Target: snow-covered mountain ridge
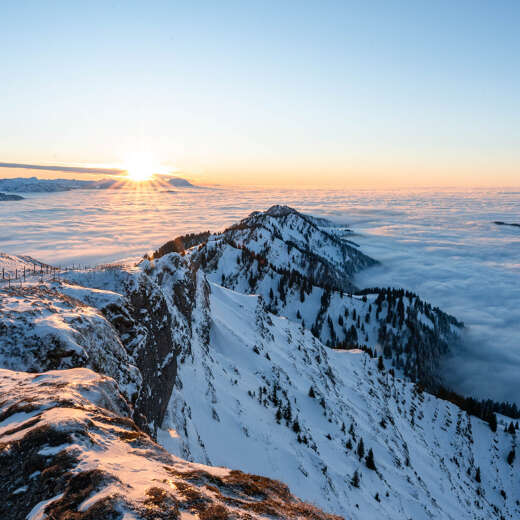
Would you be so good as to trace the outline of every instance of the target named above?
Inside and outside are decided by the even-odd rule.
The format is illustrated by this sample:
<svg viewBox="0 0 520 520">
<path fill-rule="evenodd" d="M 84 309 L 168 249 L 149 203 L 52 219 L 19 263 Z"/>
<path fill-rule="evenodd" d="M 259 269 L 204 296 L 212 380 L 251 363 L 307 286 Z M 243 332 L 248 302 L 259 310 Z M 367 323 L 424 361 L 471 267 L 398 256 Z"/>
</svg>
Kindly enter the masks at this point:
<svg viewBox="0 0 520 520">
<path fill-rule="evenodd" d="M 0 347 L 2 367 L 29 372 L 90 369 L 114 378 L 127 408 L 120 414 L 133 419 L 174 455 L 202 464 L 222 465 L 282 480 L 294 493 L 326 510 L 354 519 L 389 518 L 515 518 L 520 514 L 517 459 L 515 453 L 517 432 L 507 417 L 499 416 L 496 432 L 485 422 L 428 393 L 409 379 L 428 380 L 443 344 L 448 349 L 461 324 L 410 293 L 380 289 L 356 295 L 352 274 L 373 262 L 348 241 L 349 231 L 280 206 L 263 213 L 256 213 L 222 233 L 172 242 L 179 253 L 166 251 L 133 267 L 66 272 L 60 280 L 0 291 Z M 334 347 L 366 346 L 388 356 L 382 364 L 359 349 L 329 348 L 324 343 Z M 379 333 L 384 323 L 389 343 Z M 41 500 L 58 496 L 49 492 Z M 228 518 L 241 516 L 235 510 Z"/>
<path fill-rule="evenodd" d="M 352 242 L 339 237 L 328 229 L 319 226 L 320 221 L 302 214 L 291 208 L 284 206 L 274 206 L 265 212 L 254 212 L 248 217 L 220 234 L 209 237 L 204 251 L 209 259 L 205 262 L 201 259 L 203 264 L 209 263 L 210 267 L 225 258 L 228 247 L 241 248 L 255 256 L 261 263 L 257 266 L 258 278 L 252 271 L 248 279 L 251 289 L 255 289 L 258 280 L 263 274 L 263 268 L 268 267 L 279 272 L 293 272 L 309 280 L 310 284 L 346 291 L 354 289 L 352 278 L 355 272 L 378 263 L 362 253 Z M 348 235 L 348 229 L 343 231 Z"/>
<path fill-rule="evenodd" d="M 269 311 L 301 323 L 326 345 L 332 347 L 377 347 L 395 368 L 414 381 L 420 381 L 429 387 L 439 386 L 437 367 L 441 356 L 447 353 L 451 345 L 456 344 L 462 324 L 454 318 L 424 302 L 416 295 L 406 291 L 377 288 L 358 294 L 354 282 L 355 273 L 376 263 L 374 259 L 367 257 L 348 239 L 351 233 L 345 226 L 338 226 L 329 221 L 305 215 L 285 206 L 275 206 L 264 212 L 255 212 L 236 225 L 217 235 L 200 234 L 198 245 L 192 234 L 186 254 L 196 266 L 203 269 L 209 280 L 242 293 L 262 295 Z"/>
</svg>

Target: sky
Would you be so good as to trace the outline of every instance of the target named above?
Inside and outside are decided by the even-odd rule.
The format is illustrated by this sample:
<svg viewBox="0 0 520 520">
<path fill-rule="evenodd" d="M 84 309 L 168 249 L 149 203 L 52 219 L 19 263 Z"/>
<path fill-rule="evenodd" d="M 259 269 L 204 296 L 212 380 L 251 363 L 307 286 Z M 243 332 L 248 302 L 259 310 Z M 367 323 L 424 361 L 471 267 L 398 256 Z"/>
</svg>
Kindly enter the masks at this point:
<svg viewBox="0 0 520 520">
<path fill-rule="evenodd" d="M 128 168 L 145 157 L 151 168 L 172 172 L 202 183 L 303 187 L 520 186 L 520 3 L 516 1 L 369 1 L 129 2 L 3 1 L 0 37 L 0 162 L 75 167 Z M 91 174 L 22 169 L 0 168 L 0 176 L 87 177 Z"/>
</svg>

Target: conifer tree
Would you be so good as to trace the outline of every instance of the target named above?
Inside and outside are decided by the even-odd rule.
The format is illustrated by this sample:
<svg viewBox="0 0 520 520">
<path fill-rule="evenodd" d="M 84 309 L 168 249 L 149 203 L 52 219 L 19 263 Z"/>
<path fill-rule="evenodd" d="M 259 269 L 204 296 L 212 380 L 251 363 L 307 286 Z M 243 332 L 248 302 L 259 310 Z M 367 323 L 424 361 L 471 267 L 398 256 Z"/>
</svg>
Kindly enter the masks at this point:
<svg viewBox="0 0 520 520">
<path fill-rule="evenodd" d="M 286 407 L 285 407 L 283 415 L 286 422 L 291 422 L 292 418 L 292 412 L 291 408 L 290 401 L 288 401 Z"/>
<path fill-rule="evenodd" d="M 357 453 L 358 457 L 360 460 L 363 458 L 364 454 L 364 445 L 363 440 L 364 439 L 360 438 L 357 449 Z"/>
<path fill-rule="evenodd" d="M 373 450 L 370 448 L 367 455 L 365 459 L 365 463 L 367 468 L 372 470 L 375 471 L 376 469 L 374 458 Z"/>
<path fill-rule="evenodd" d="M 356 469 L 351 480 L 351 485 L 354 487 L 359 488 L 359 484 L 360 480 L 358 471 Z"/>
<path fill-rule="evenodd" d="M 498 431 L 497 430 L 497 420 L 496 415 L 495 413 L 491 413 L 490 417 L 488 422 L 491 430 L 494 432 Z"/>
<path fill-rule="evenodd" d="M 512 466 L 515 459 L 516 454 L 514 448 L 512 448 L 508 455 L 507 460 L 508 464 Z"/>
</svg>

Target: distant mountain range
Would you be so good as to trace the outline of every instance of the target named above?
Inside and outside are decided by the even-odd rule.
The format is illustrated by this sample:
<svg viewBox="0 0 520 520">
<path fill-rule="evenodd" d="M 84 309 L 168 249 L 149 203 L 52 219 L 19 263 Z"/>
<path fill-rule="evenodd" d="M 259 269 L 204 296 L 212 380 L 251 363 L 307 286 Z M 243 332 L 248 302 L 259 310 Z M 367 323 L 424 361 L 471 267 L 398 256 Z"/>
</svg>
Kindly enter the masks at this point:
<svg viewBox="0 0 520 520">
<path fill-rule="evenodd" d="M 15 201 L 22 200 L 25 198 L 24 197 L 17 195 L 13 194 L 9 194 L 3 193 L 0 192 L 0 201 Z"/>
<path fill-rule="evenodd" d="M 351 229 L 283 206 L 274 206 L 266 211 L 256 212 L 220 233 L 202 232 L 175 238 L 136 265 L 65 271 L 42 282 L 34 258 L 0 255 L 0 266 L 37 271 L 34 281 L 0 288 L 0 434 L 0 515 L 6 518 L 229 519 L 338 519 L 296 499 L 289 491 L 320 508 L 350 520 L 393 519 L 520 519 L 520 457 L 516 457 L 519 412 L 516 406 L 465 399 L 443 388 L 439 360 L 451 349 L 455 349 L 465 325 L 407 290 L 377 287 L 359 291 L 353 275 L 378 263 L 351 242 Z"/>
<path fill-rule="evenodd" d="M 133 185 L 133 183 L 124 179 L 118 178 L 103 179 L 98 181 L 92 181 L 72 179 L 40 179 L 36 177 L 30 177 L 28 178 L 20 177 L 18 178 L 12 178 L 0 179 L 0 191 L 15 193 L 31 193 L 54 192 L 69 191 L 79 189 L 103 189 L 126 188 Z M 165 177 L 161 186 L 168 184 L 175 187 L 186 188 L 195 188 L 195 186 L 185 179 L 176 177 L 169 178 Z"/>
</svg>

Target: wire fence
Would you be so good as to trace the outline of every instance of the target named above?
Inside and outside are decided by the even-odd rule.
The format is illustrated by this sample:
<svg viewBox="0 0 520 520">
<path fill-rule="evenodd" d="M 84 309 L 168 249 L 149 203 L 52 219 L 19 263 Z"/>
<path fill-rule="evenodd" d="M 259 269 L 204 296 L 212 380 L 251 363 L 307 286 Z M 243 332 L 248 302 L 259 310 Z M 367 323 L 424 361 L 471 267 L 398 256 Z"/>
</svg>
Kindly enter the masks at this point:
<svg viewBox="0 0 520 520">
<path fill-rule="evenodd" d="M 129 267 L 137 266 L 140 262 L 128 261 L 122 261 L 120 262 L 92 265 L 81 264 L 61 265 L 57 266 L 35 262 L 13 268 L 8 268 L 4 266 L 0 268 L 0 289 L 13 286 L 18 287 L 26 283 L 30 284 L 47 282 L 58 281 L 64 278 L 65 273 L 74 272 L 92 272 L 112 270 L 120 270 Z"/>
<path fill-rule="evenodd" d="M 55 266 L 43 264 L 34 264 L 31 266 L 25 266 L 9 270 L 4 267 L 1 268 L 0 287 L 7 287 L 23 285 L 25 283 L 29 283 L 55 281 L 60 280 L 64 273 L 72 271 L 86 271 L 100 268 L 100 266 L 89 266 L 81 264 L 73 264 L 69 266 Z"/>
</svg>

